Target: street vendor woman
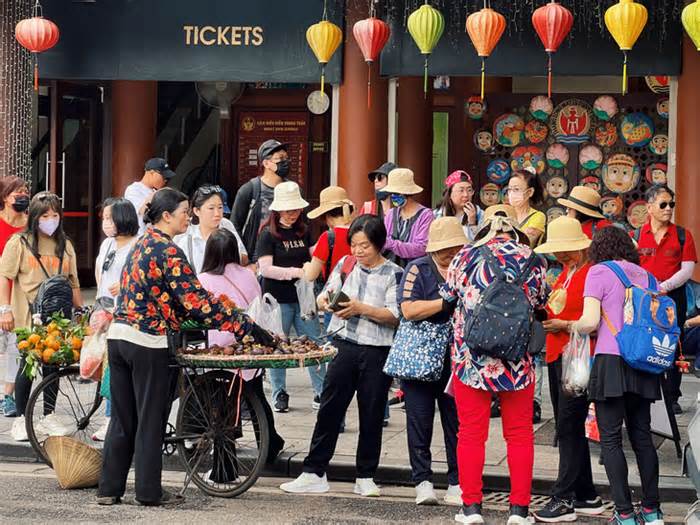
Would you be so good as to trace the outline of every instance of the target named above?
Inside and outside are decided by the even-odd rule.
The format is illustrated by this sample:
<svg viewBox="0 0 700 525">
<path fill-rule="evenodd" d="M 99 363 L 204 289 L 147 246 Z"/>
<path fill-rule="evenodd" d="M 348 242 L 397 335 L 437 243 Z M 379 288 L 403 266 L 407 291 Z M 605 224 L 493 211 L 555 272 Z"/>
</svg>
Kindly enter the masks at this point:
<svg viewBox="0 0 700 525">
<path fill-rule="evenodd" d="M 175 235 L 184 233 L 188 229 L 189 220 L 187 195 L 170 188 L 157 191 L 146 209 L 144 220 L 149 225 L 144 235 L 137 241 L 128 258 L 122 274 L 121 285 L 113 322 L 108 333 L 108 354 L 111 373 L 112 415 L 104 446 L 102 470 L 98 494 L 98 504 L 109 505 L 120 503 L 125 490 L 127 476 L 134 458 L 136 499 L 140 504 L 155 506 L 176 502 L 181 499 L 163 490 L 161 483 L 162 459 L 161 449 L 171 400 L 171 370 L 169 360 L 167 332 L 179 332 L 181 321 L 191 320 L 209 328 L 235 333 L 240 336 L 250 333 L 260 342 L 271 345 L 272 337 L 256 325 L 228 299 L 215 297 L 202 288 L 184 253 L 172 240 Z"/>
</svg>

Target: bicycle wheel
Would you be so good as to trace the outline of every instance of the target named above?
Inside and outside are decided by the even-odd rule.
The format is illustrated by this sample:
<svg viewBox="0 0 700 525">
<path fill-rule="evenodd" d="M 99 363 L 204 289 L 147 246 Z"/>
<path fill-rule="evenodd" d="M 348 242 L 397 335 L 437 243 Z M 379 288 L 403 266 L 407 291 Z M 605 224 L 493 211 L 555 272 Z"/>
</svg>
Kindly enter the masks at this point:
<svg viewBox="0 0 700 525">
<path fill-rule="evenodd" d="M 246 388 L 242 379 L 230 372 L 220 370 L 208 372 L 196 378 L 181 398 L 176 423 L 176 440 L 178 444 L 178 454 L 194 484 L 206 494 L 217 497 L 235 497 L 243 493 L 253 485 L 262 471 L 266 460 L 269 443 L 269 427 L 262 404 L 258 397 Z"/>
<path fill-rule="evenodd" d="M 50 435 L 68 436 L 93 445 L 92 435 L 104 422 L 104 406 L 100 392 L 100 383 L 81 379 L 78 367 L 66 367 L 46 376 L 31 393 L 25 412 L 26 429 L 30 443 L 40 460 L 52 466 L 42 444 Z"/>
</svg>

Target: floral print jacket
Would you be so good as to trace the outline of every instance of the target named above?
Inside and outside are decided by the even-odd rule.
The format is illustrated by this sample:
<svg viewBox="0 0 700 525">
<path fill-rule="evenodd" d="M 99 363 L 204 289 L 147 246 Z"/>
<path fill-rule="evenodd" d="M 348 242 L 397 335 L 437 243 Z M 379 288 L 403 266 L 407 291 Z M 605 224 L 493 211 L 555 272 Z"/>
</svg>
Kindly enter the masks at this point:
<svg viewBox="0 0 700 525">
<path fill-rule="evenodd" d="M 463 342 L 463 332 L 465 320 L 473 311 L 482 293 L 495 278 L 478 249 L 468 245 L 459 252 L 450 265 L 446 282 L 441 290 L 442 295 L 447 301 L 458 299 L 458 304 L 453 316 L 454 338 L 452 353 L 453 371 L 462 382 L 473 388 L 494 392 L 522 390 L 534 382 L 534 370 L 531 357 L 528 353 L 520 362 L 505 361 L 471 351 Z M 496 237 L 485 245 L 505 268 L 506 275 L 514 277 L 524 268 L 532 252 L 529 247 L 504 237 Z M 523 286 L 532 305 L 536 308 L 544 308 L 547 294 L 546 275 L 546 263 L 540 258 L 534 265 L 529 278 Z"/>
<path fill-rule="evenodd" d="M 120 291 L 113 322 L 126 324 L 143 333 L 164 336 L 169 331 L 179 331 L 181 323 L 186 320 L 191 320 L 203 326 L 243 335 L 252 329 L 252 322 L 234 303 L 224 296 L 216 298 L 202 287 L 182 250 L 166 234 L 150 226 L 145 233 L 136 243 L 128 256 L 121 278 Z"/>
</svg>

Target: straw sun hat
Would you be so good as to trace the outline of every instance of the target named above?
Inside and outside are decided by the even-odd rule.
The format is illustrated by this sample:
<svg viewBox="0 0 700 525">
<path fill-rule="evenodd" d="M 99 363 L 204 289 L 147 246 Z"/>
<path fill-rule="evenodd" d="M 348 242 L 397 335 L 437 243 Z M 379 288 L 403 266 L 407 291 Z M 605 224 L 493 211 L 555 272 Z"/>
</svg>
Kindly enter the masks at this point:
<svg viewBox="0 0 700 525">
<path fill-rule="evenodd" d="M 568 208 L 578 211 L 587 216 L 602 219 L 605 218 L 600 211 L 600 204 L 601 198 L 598 192 L 591 188 L 584 186 L 575 186 L 571 191 L 568 198 L 558 198 L 557 203 Z"/>
<path fill-rule="evenodd" d="M 350 206 L 354 207 L 354 203 L 349 199 L 346 191 L 344 188 L 336 186 L 331 186 L 322 190 L 320 194 L 320 202 L 319 206 L 307 214 L 308 218 L 313 219 L 317 218 L 334 209 L 342 207 L 344 218 L 350 218 Z"/>
<path fill-rule="evenodd" d="M 297 183 L 290 181 L 279 183 L 274 189 L 274 196 L 273 201 L 270 206 L 270 210 L 279 212 L 284 211 L 298 210 L 308 207 L 310 204 L 301 197 L 300 189 Z"/>
<path fill-rule="evenodd" d="M 475 240 L 472 246 L 476 248 L 484 245 L 494 238 L 500 233 L 512 233 L 519 243 L 528 244 L 529 240 L 526 234 L 519 229 L 514 208 L 509 205 L 500 204 L 491 206 L 486 209 L 482 220 L 482 224 L 476 235 Z"/>
<path fill-rule="evenodd" d="M 431 253 L 439 251 L 444 249 L 464 246 L 468 241 L 460 221 L 455 217 L 450 216 L 436 219 L 431 223 L 429 230 L 426 252 Z"/>
<path fill-rule="evenodd" d="M 412 170 L 404 168 L 397 168 L 389 172 L 388 179 L 388 184 L 381 190 L 387 193 L 406 195 L 413 195 L 421 193 L 423 188 L 414 183 L 414 174 Z"/>
<path fill-rule="evenodd" d="M 580 223 L 578 220 L 568 217 L 559 217 L 548 224 L 547 233 L 547 242 L 534 249 L 536 253 L 544 254 L 584 250 L 590 246 L 591 240 L 584 234 Z"/>
</svg>

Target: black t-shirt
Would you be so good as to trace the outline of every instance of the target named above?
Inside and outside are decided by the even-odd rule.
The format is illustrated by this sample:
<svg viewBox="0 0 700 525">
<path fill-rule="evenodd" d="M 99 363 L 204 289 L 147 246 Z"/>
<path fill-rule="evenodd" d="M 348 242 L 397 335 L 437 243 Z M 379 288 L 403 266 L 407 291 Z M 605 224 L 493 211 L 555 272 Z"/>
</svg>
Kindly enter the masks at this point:
<svg viewBox="0 0 700 525">
<path fill-rule="evenodd" d="M 273 256 L 273 265 L 286 268 L 290 267 L 301 268 L 304 263 L 311 260 L 309 249 L 311 245 L 309 231 L 300 238 L 291 230 L 279 228 L 281 239 L 274 237 L 266 227 L 259 237 L 257 248 L 258 257 Z M 265 278 L 263 282 L 263 292 L 271 294 L 280 303 L 297 303 L 298 299 L 295 286 L 296 279 L 288 281 L 283 281 Z"/>
</svg>

